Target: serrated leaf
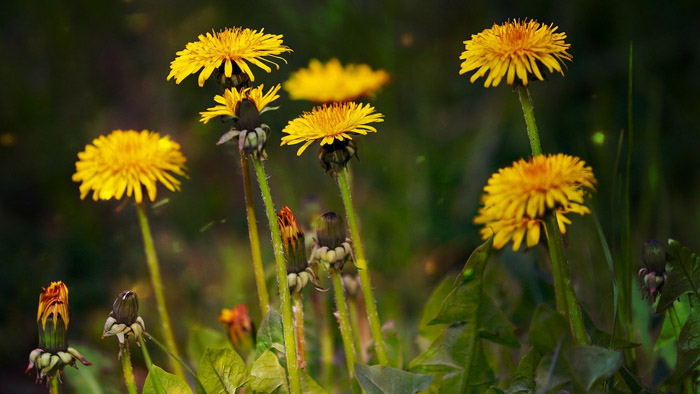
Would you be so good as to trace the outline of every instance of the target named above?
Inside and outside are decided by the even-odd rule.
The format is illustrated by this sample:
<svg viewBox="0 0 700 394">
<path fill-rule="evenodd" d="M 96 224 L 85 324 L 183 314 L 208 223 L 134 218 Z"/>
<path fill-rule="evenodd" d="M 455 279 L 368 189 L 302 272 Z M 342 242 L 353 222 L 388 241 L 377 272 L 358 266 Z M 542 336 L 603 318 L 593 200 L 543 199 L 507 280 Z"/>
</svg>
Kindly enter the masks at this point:
<svg viewBox="0 0 700 394">
<path fill-rule="evenodd" d="M 188 386 L 186 382 L 176 375 L 168 373 L 161 368 L 155 365 L 153 365 L 145 381 L 142 394 L 159 394 L 160 392 L 155 385 L 160 385 L 167 394 L 192 394 L 192 389 Z"/>
<path fill-rule="evenodd" d="M 418 326 L 418 335 L 428 341 L 434 341 L 440 334 L 445 327 L 442 325 L 431 325 L 429 324 L 438 314 L 445 299 L 452 289 L 454 282 L 454 278 L 445 278 L 435 289 L 424 306 Z"/>
<path fill-rule="evenodd" d="M 515 348 L 519 347 L 519 343 L 514 333 L 515 327 L 508 319 L 502 311 L 498 308 L 487 294 L 482 293 L 479 306 L 479 334 L 481 338 L 487 339 L 493 342 Z"/>
<path fill-rule="evenodd" d="M 301 380 L 302 392 L 305 394 L 327 394 L 327 391 L 322 388 L 308 373 L 307 371 L 301 371 Z"/>
<path fill-rule="evenodd" d="M 256 355 L 258 357 L 268 349 L 273 349 L 284 354 L 284 342 L 282 316 L 277 312 L 271 309 L 264 317 L 256 337 Z"/>
<path fill-rule="evenodd" d="M 286 373 L 279 361 L 278 357 L 270 350 L 266 350 L 253 364 L 250 371 L 251 379 L 248 385 L 253 391 L 264 393 L 271 393 L 279 388 L 279 393 L 288 393 L 287 384 Z"/>
<path fill-rule="evenodd" d="M 576 380 L 579 386 L 584 387 L 588 393 L 595 383 L 602 379 L 606 379 L 612 376 L 619 370 L 622 365 L 622 356 L 621 352 L 596 346 L 577 346 L 572 348 L 567 352 L 566 361 L 571 372 L 572 378 Z"/>
<path fill-rule="evenodd" d="M 363 390 L 369 394 L 412 394 L 426 389 L 429 387 L 433 377 L 430 375 L 417 374 L 386 366 L 377 365 L 371 366 L 355 363 L 355 369 L 358 381 Z"/>
<path fill-rule="evenodd" d="M 700 288 L 700 259 L 689 249 L 683 246 L 676 240 L 669 239 L 668 243 L 669 265 L 670 269 L 667 274 L 656 311 L 656 313 L 660 313 L 672 305 L 673 302 L 684 294 L 691 293 L 697 295 Z"/>
<path fill-rule="evenodd" d="M 536 387 L 535 379 L 537 368 L 542 356 L 535 348 L 531 348 L 520 360 L 515 374 L 512 381 L 507 390 L 501 390 L 504 394 L 527 393 L 535 393 Z"/>
<path fill-rule="evenodd" d="M 531 345 L 541 353 L 546 354 L 554 351 L 563 336 L 566 343 L 569 343 L 570 334 L 569 327 L 565 318 L 558 313 L 553 309 L 545 305 L 540 305 L 536 309 L 531 322 L 529 332 L 529 337 Z"/>
<path fill-rule="evenodd" d="M 207 393 L 226 393 L 231 394 L 235 393 L 236 389 L 243 386 L 246 382 L 248 378 L 248 374 L 246 366 L 244 362 L 237 352 L 230 348 L 216 349 L 207 348 L 200 361 L 197 375 Z"/>
<path fill-rule="evenodd" d="M 693 371 L 700 363 L 700 311 L 696 308 L 691 310 L 688 318 L 682 328 L 677 343 L 677 361 L 675 370 L 670 381 L 679 381 L 689 373 Z"/>
<path fill-rule="evenodd" d="M 200 326 L 196 326 L 191 329 L 187 345 L 187 350 L 190 361 L 197 362 L 201 359 L 207 348 L 231 348 L 230 343 L 227 337 L 222 332 L 209 328 Z M 197 366 L 195 363 L 194 367 L 196 370 Z"/>
</svg>

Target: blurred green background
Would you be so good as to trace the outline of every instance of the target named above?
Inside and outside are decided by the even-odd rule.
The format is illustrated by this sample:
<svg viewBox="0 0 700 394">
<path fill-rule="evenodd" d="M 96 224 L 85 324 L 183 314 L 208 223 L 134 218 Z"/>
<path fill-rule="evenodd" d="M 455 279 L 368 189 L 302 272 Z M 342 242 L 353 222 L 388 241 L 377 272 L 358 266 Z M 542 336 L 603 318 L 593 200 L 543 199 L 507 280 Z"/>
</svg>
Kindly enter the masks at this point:
<svg viewBox="0 0 700 394">
<path fill-rule="evenodd" d="M 116 361 L 117 341 L 98 339 L 116 294 L 128 288 L 138 291 L 148 328 L 158 322 L 144 258 L 141 237 L 132 203 L 80 201 L 77 183 L 70 181 L 77 155 L 93 138 L 117 128 L 152 129 L 179 141 L 188 160 L 188 178 L 177 195 L 160 188 L 158 197 L 169 201 L 148 211 L 166 281 L 166 295 L 182 350 L 192 323 L 223 330 L 216 318 L 221 308 L 245 302 L 259 322 L 237 156 L 214 144 L 226 127 L 218 122 L 198 123 L 198 112 L 211 106 L 220 89 L 212 80 L 199 89 L 194 75 L 179 85 L 165 80 L 175 53 L 201 33 L 237 25 L 284 35 L 284 43 L 294 50 L 277 72 L 254 71 L 257 79 L 268 86 L 282 81 L 313 58 L 365 63 L 391 72 L 392 82 L 371 102 L 386 117 L 377 134 L 358 138 L 360 162 L 353 161 L 355 193 L 382 321 L 395 320 L 410 360 L 416 353 L 412 340 L 422 305 L 439 279 L 460 268 L 480 239 L 472 221 L 483 185 L 492 172 L 530 153 L 517 95 L 507 85 L 486 89 L 458 73 L 464 39 L 508 18 L 534 18 L 567 33 L 573 59 L 565 74 L 531 86 L 544 151 L 577 154 L 592 166 L 599 182 L 593 203 L 611 245 L 616 251 L 620 240 L 620 171 L 615 172 L 621 130 L 627 127 L 627 60 L 629 43 L 634 40 L 634 86 L 635 128 L 631 184 L 633 257 L 638 262 L 638 246 L 645 239 L 674 237 L 697 251 L 700 238 L 700 155 L 696 152 L 700 141 L 700 66 L 698 2 L 675 2 L 673 6 L 653 1 L 587 2 L 327 1 L 67 1 L 3 1 L 1 5 L 0 115 L 0 392 L 44 391 L 23 373 L 29 352 L 37 345 L 35 315 L 39 291 L 52 280 L 64 280 L 70 288 L 71 325 L 68 339 L 79 347 L 95 349 L 108 356 L 103 362 Z M 272 130 L 267 166 L 277 208 L 287 204 L 302 217 L 313 201 L 324 210 L 343 211 L 337 188 L 317 165 L 314 148 L 296 158 L 296 148 L 279 148 L 280 131 L 289 120 L 312 107 L 308 102 L 290 100 L 283 91 L 278 111 L 264 115 Z M 490 264 L 490 289 L 519 328 L 526 327 L 535 303 L 552 300 L 544 249 L 536 248 L 524 253 L 498 252 Z M 568 234 L 573 275 L 585 308 L 603 328 L 611 325 L 610 279 L 591 217 L 575 218 Z M 257 209 L 266 263 L 273 266 L 263 209 Z M 596 132 L 605 136 L 601 143 L 593 142 Z M 119 380 L 117 363 L 112 378 Z"/>
</svg>

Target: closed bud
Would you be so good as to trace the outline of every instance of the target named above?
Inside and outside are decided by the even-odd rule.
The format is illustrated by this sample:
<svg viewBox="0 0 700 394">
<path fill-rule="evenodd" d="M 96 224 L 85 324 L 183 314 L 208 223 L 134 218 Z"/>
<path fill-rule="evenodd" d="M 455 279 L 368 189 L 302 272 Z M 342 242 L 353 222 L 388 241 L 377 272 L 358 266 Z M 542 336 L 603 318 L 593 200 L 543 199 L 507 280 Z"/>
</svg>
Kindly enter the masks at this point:
<svg viewBox="0 0 700 394">
<path fill-rule="evenodd" d="M 640 269 L 638 274 L 640 281 L 641 290 L 642 294 L 642 298 L 651 298 L 655 300 L 662 290 L 667 277 L 666 268 L 666 264 L 668 259 L 668 255 L 663 244 L 655 240 L 651 240 L 644 243 L 642 254 L 642 260 L 645 268 Z"/>
<path fill-rule="evenodd" d="M 250 80 L 249 76 L 245 73 L 241 71 L 240 67 L 234 62 L 232 62 L 233 69 L 231 77 L 226 77 L 224 70 L 225 64 L 223 64 L 217 68 L 216 73 L 216 80 L 223 89 L 236 88 L 246 87 Z"/>
<path fill-rule="evenodd" d="M 339 140 L 336 139 L 330 144 L 321 145 L 319 149 L 319 163 L 326 173 L 335 176 L 340 171 L 344 170 L 349 160 L 357 154 L 357 146 L 355 142 L 349 139 Z"/>
<path fill-rule="evenodd" d="M 306 255 L 304 235 L 300 225 L 291 209 L 285 205 L 277 214 L 277 220 L 281 233 L 281 237 L 283 245 L 285 257 L 287 264 L 287 274 L 295 273 L 296 274 L 305 271 L 308 266 L 308 263 Z"/>
<path fill-rule="evenodd" d="M 139 305 L 137 294 L 131 291 L 123 291 L 116 299 L 113 304 L 112 314 L 111 316 L 120 324 L 130 325 L 134 323 L 138 317 Z"/>
<path fill-rule="evenodd" d="M 342 245 L 346 240 L 346 231 L 344 219 L 334 212 L 327 212 L 320 216 L 317 222 L 317 242 L 320 247 L 326 247 L 330 249 L 334 249 Z"/>
</svg>

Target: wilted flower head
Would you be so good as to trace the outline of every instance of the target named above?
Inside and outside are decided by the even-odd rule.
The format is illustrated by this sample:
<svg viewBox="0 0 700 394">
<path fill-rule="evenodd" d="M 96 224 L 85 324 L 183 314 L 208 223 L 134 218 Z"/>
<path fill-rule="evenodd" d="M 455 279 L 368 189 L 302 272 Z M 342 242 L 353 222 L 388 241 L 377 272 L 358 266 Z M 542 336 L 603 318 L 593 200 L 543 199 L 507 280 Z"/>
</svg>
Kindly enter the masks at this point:
<svg viewBox="0 0 700 394">
<path fill-rule="evenodd" d="M 565 43 L 566 34 L 562 32 L 556 33 L 558 27 L 548 26 L 532 20 L 515 20 L 499 25 L 494 24 L 492 28 L 487 29 L 476 35 L 472 35 L 470 40 L 464 41 L 465 50 L 460 57 L 463 61 L 459 74 L 477 70 L 469 79 L 472 83 L 488 73 L 484 83 L 484 87 L 497 86 L 505 76 L 508 85 L 520 84 L 527 86 L 530 78 L 534 77 L 540 80 L 544 80 L 545 76 L 541 67 L 545 67 L 550 73 L 557 71 L 563 75 L 563 71 L 560 63 L 566 60 L 571 60 L 572 56 L 567 52 L 571 44 Z"/>
<path fill-rule="evenodd" d="M 291 52 L 290 48 L 282 44 L 282 35 L 265 34 L 263 28 L 259 31 L 239 28 L 228 28 L 222 31 L 209 33 L 198 36 L 198 41 L 188 43 L 184 50 L 177 52 L 177 56 L 171 64 L 171 71 L 167 78 L 169 80 L 174 77 L 177 85 L 188 76 L 202 70 L 198 78 L 200 88 L 214 71 L 218 70 L 219 76 L 224 87 L 236 87 L 250 80 L 254 80 L 254 76 L 248 64 L 249 63 L 257 66 L 269 73 L 272 69 L 268 64 L 279 68 L 278 64 L 268 58 L 287 61 L 277 55 L 286 52 Z"/>
<path fill-rule="evenodd" d="M 86 365 L 92 365 L 76 350 L 67 346 L 66 337 L 69 321 L 68 289 L 63 282 L 59 281 L 50 284 L 40 296 L 37 314 L 37 323 L 39 335 L 39 346 L 30 353 L 28 366 L 26 372 L 36 368 L 37 372 L 37 382 L 42 382 L 44 378 L 50 379 L 61 374 L 66 365 L 76 366 L 76 360 Z"/>
<path fill-rule="evenodd" d="M 389 81 L 389 74 L 383 70 L 372 70 L 367 64 L 349 64 L 343 67 L 338 59 L 332 59 L 325 64 L 313 58 L 307 67 L 294 72 L 284 86 L 292 99 L 303 99 L 318 103 L 342 102 L 351 101 L 363 96 L 371 96 L 380 88 Z"/>
<path fill-rule="evenodd" d="M 642 250 L 642 260 L 645 268 L 640 269 L 638 274 L 640 279 L 641 284 L 642 298 L 651 298 L 655 300 L 662 290 L 667 277 L 666 266 L 668 259 L 668 255 L 663 244 L 656 240 L 651 240 L 644 243 Z"/>
<path fill-rule="evenodd" d="M 249 336 L 254 332 L 252 320 L 250 317 L 248 309 L 245 304 L 240 304 L 230 309 L 222 309 L 218 320 L 226 326 L 229 334 L 229 337 L 234 346 L 238 346 Z"/>
<path fill-rule="evenodd" d="M 481 198 L 482 205 L 473 223 L 485 225 L 480 232 L 484 239 L 494 236 L 494 248 L 499 249 L 512 239 L 513 243 L 513 250 L 518 250 L 527 232 L 527 246 L 532 247 L 538 243 L 544 216 L 550 210 L 556 210 L 559 228 L 563 234 L 566 230 L 565 225 L 572 223 L 564 215 L 569 213 L 586 214 L 591 212 L 584 204 L 584 189 L 593 190 L 596 181 L 591 168 L 586 166 L 582 160 L 576 157 L 562 154 L 536 156 L 527 161 L 522 159 L 510 166 L 499 170 L 491 176 Z"/>
<path fill-rule="evenodd" d="M 79 153 L 75 173 L 72 177 L 73 181 L 81 183 L 79 188 L 83 199 L 92 191 L 94 200 L 120 199 L 125 195 L 130 198 L 133 194 L 136 203 L 141 203 L 143 199 L 142 187 L 145 187 L 150 200 L 154 202 L 157 192 L 156 184 L 160 182 L 171 191 L 180 191 L 180 181 L 171 174 L 185 176 L 183 169 L 186 160 L 181 151 L 179 144 L 171 140 L 169 136 L 161 137 L 158 133 L 145 130 L 138 132 L 134 130 L 116 130 L 106 136 L 100 136 L 87 145 L 84 151 Z"/>
<path fill-rule="evenodd" d="M 131 291 L 123 291 L 115 300 L 113 304 L 113 308 L 105 323 L 103 331 L 102 338 L 115 335 L 119 339 L 120 347 L 124 345 L 126 339 L 133 333 L 137 346 L 141 346 L 139 340 L 145 329 L 145 321 L 138 315 L 139 308 L 138 295 Z"/>
</svg>

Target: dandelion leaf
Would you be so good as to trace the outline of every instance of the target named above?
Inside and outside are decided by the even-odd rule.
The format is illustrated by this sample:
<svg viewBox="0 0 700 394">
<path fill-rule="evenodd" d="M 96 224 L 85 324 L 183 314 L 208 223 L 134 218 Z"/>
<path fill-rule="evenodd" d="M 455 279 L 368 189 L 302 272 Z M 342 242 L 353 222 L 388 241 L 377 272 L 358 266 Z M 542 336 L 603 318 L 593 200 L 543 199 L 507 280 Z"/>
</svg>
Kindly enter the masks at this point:
<svg viewBox="0 0 700 394">
<path fill-rule="evenodd" d="M 280 352 L 284 353 L 284 342 L 282 317 L 279 313 L 271 309 L 265 316 L 262 321 L 256 337 L 256 356 L 258 357 L 267 350 L 271 348 Z"/>
<path fill-rule="evenodd" d="M 162 393 L 175 394 L 190 394 L 193 392 L 186 382 L 176 375 L 168 373 L 161 368 L 153 364 L 152 368 L 145 381 L 142 394 L 158 394 Z"/>
<path fill-rule="evenodd" d="M 251 379 L 247 385 L 255 392 L 266 393 L 276 392 L 280 394 L 288 392 L 286 376 L 286 372 L 280 363 L 278 357 L 270 350 L 266 350 L 252 364 L 250 373 Z"/>
<path fill-rule="evenodd" d="M 675 370 L 671 378 L 671 382 L 679 381 L 690 373 L 694 371 L 697 366 L 700 365 L 700 311 L 696 308 L 690 310 L 688 318 L 682 328 L 679 337 L 677 344 L 677 362 Z"/>
<path fill-rule="evenodd" d="M 231 394 L 235 393 L 238 388 L 243 386 L 248 381 L 248 372 L 245 363 L 235 350 L 229 348 L 217 349 L 208 348 L 200 359 L 198 371 L 197 375 L 207 393 L 226 393 Z"/>
<path fill-rule="evenodd" d="M 358 380 L 363 390 L 369 394 L 397 394 L 402 393 L 413 394 L 425 390 L 430 386 L 433 376 L 429 375 L 413 373 L 390 367 L 377 365 L 371 366 L 355 363 L 355 368 Z"/>
<path fill-rule="evenodd" d="M 688 293 L 692 293 L 698 296 L 700 289 L 700 258 L 688 248 L 683 246 L 676 240 L 669 239 L 668 243 L 669 263 L 670 269 L 667 273 L 667 277 L 665 281 L 657 307 L 656 313 L 661 313 L 671 306 L 674 301 L 680 297 Z"/>
</svg>

